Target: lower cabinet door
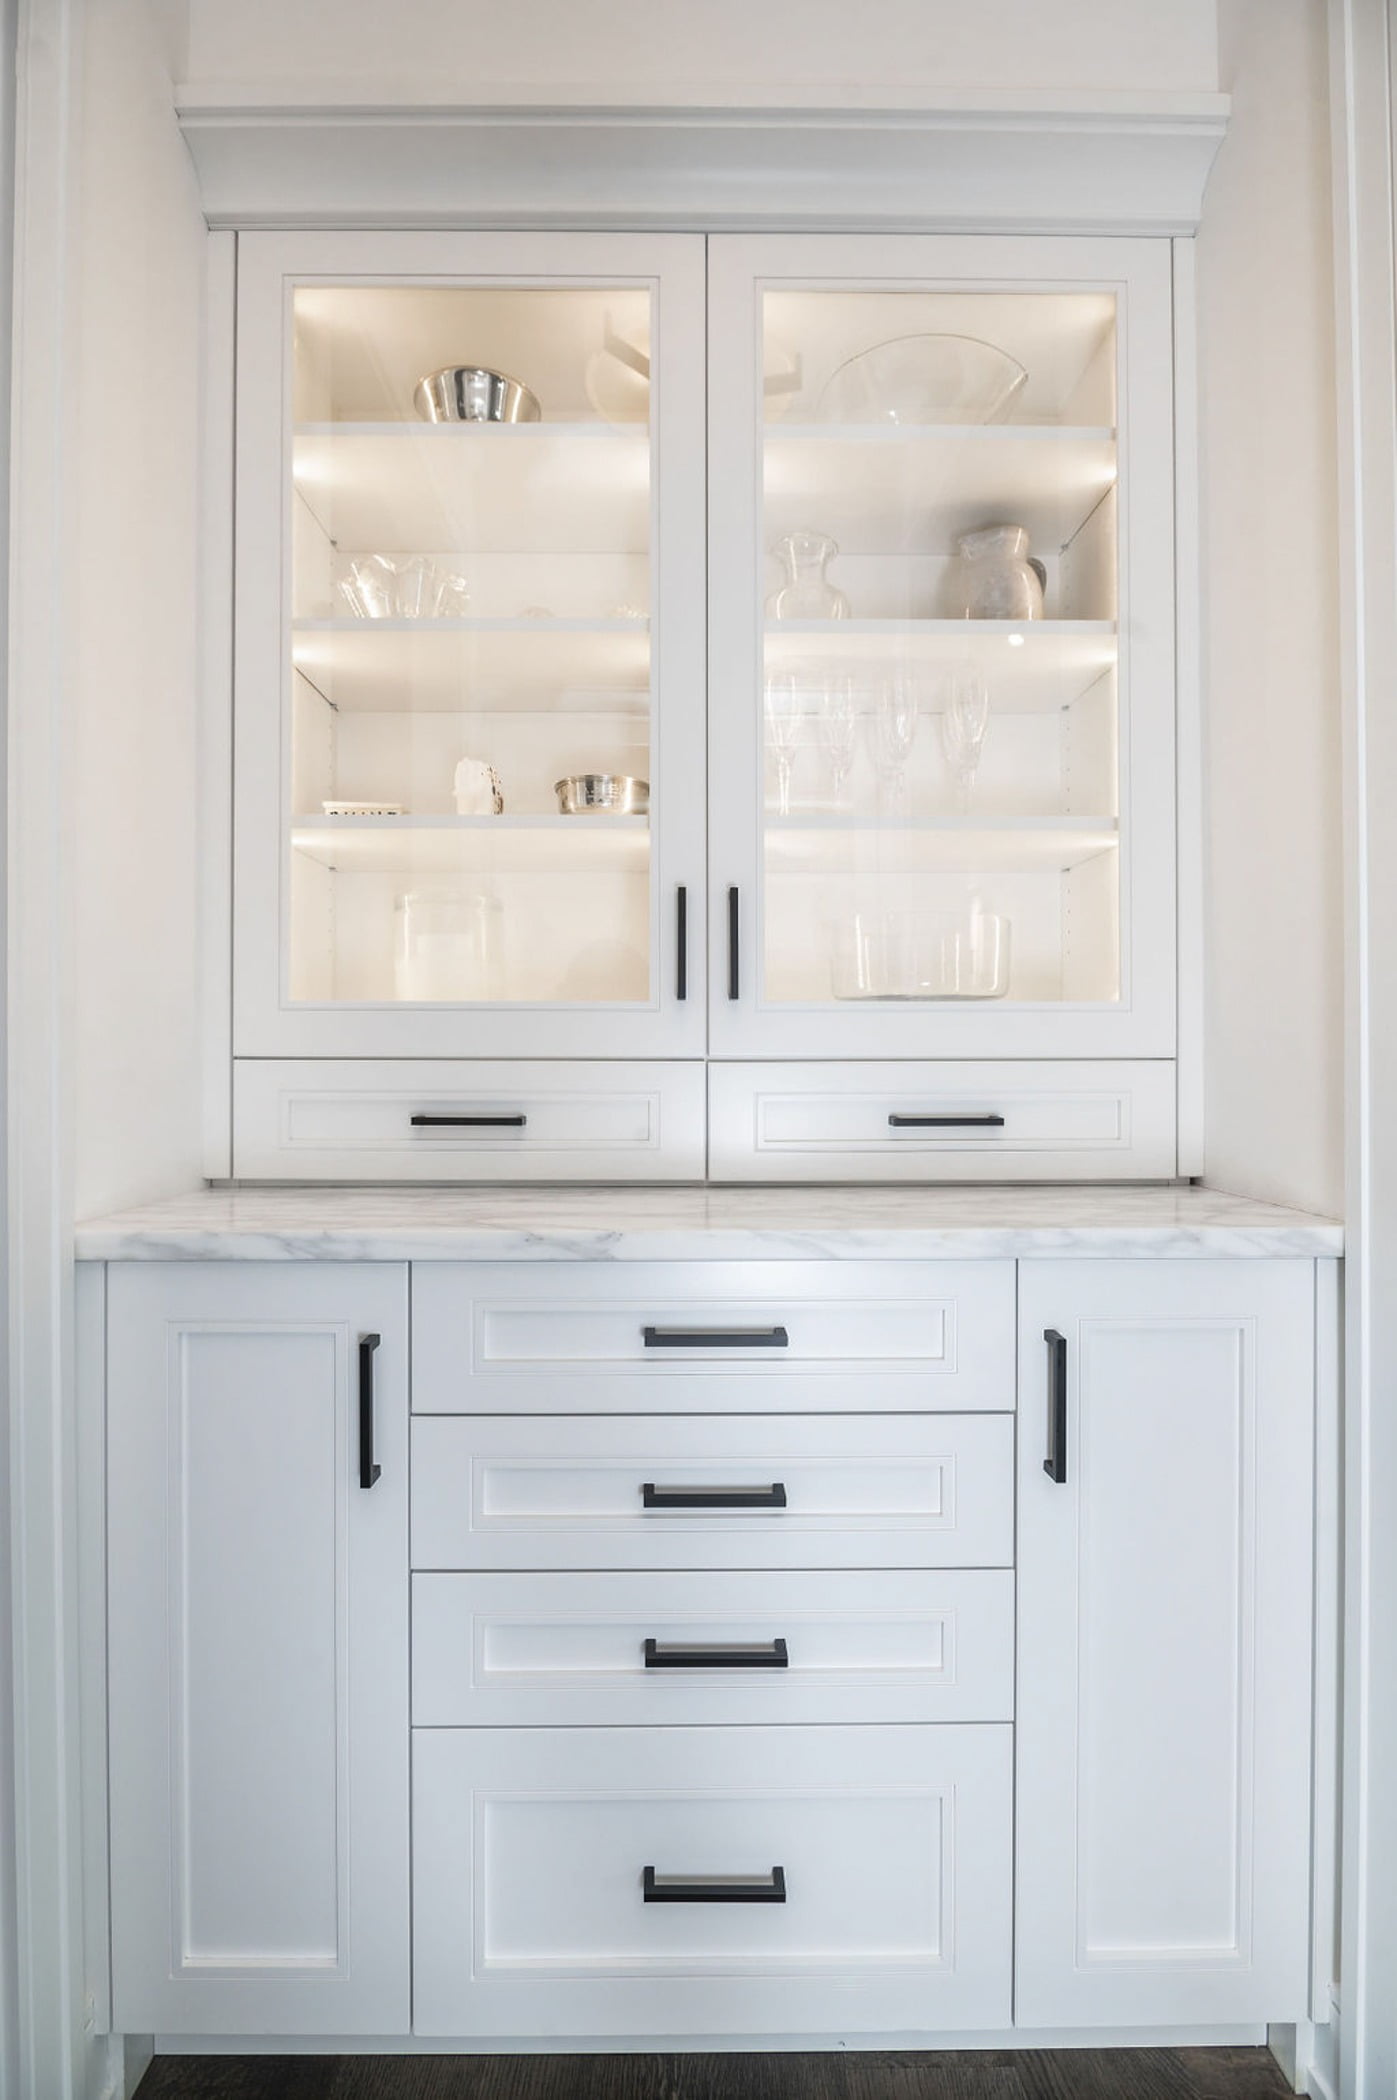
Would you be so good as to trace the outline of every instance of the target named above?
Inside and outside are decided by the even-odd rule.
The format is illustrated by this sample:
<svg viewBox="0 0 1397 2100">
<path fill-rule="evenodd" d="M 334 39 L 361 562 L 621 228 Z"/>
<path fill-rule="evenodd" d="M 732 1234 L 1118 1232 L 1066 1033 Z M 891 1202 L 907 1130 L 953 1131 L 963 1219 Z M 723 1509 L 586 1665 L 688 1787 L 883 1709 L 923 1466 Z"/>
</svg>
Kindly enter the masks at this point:
<svg viewBox="0 0 1397 2100">
<path fill-rule="evenodd" d="M 1310 1823 L 1314 1272 L 1308 1261 L 1022 1262 L 1018 1588 L 1016 2021 L 1031 2027 L 1288 2022 L 1307 2016 Z"/>
<path fill-rule="evenodd" d="M 108 1449 L 110 1822 L 114 2024 L 121 2032 L 397 2035 L 409 2027 L 407 1445 L 407 1271 L 405 1266 L 292 1264 L 115 1264 L 109 1271 Z"/>
<path fill-rule="evenodd" d="M 820 2035 L 1003 2027 L 1010 2017 L 1011 1869 L 1011 1729 L 1007 1726 L 417 1730 L 414 1735 L 414 2029 L 423 2036 Z"/>
</svg>

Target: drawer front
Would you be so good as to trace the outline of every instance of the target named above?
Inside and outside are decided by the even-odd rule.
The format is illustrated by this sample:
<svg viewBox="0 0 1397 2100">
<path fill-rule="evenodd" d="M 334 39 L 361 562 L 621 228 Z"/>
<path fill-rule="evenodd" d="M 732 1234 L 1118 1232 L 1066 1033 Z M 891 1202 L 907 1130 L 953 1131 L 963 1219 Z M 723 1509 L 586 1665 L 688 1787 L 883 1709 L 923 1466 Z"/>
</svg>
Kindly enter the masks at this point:
<svg viewBox="0 0 1397 2100">
<path fill-rule="evenodd" d="M 1013 1562 L 1013 1420 L 1006 1415 L 910 1417 L 677 1417 L 658 1420 L 418 1417 L 412 1425 L 412 1554 L 417 1569 L 1005 1567 Z"/>
<path fill-rule="evenodd" d="M 719 2035 L 1006 2028 L 1010 2019 L 1010 1729 L 990 1727 L 414 1731 L 414 2031 L 422 2035 Z M 711 1891 L 726 1900 L 694 1900 L 706 1877 L 735 1877 Z M 656 1899 L 646 1901 L 646 1868 L 654 1869 Z M 739 1899 L 772 1894 L 783 1883 L 785 1901 Z"/>
<path fill-rule="evenodd" d="M 1015 1396 L 1015 1275 L 1012 1261 L 838 1261 L 549 1265 L 417 1265 L 413 1285 L 413 1407 L 420 1412 L 642 1413 L 695 1411 L 1008 1410 Z"/>
<path fill-rule="evenodd" d="M 1013 1576 L 1010 1570 L 916 1572 L 419 1574 L 413 1578 L 413 1723 L 432 1727 L 553 1725 L 1009 1721 L 1013 1710 Z"/>
<path fill-rule="evenodd" d="M 879 1181 L 884 1182 L 1169 1179 L 1176 1173 L 1175 1067 L 1170 1061 L 1108 1063 L 1024 1062 L 977 1063 L 721 1064 L 709 1070 L 710 1174 L 722 1181 Z"/>
<path fill-rule="evenodd" d="M 234 1075 L 234 1172 L 244 1178 L 431 1181 L 702 1180 L 705 1160 L 704 1068 L 701 1063 L 616 1063 L 239 1059 Z"/>
</svg>

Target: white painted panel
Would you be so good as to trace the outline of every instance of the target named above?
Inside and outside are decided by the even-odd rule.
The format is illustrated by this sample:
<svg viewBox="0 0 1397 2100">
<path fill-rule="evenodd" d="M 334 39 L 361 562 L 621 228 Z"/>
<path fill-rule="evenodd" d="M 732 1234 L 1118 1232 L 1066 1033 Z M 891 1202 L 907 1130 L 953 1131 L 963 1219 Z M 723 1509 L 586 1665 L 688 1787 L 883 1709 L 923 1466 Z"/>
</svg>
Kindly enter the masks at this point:
<svg viewBox="0 0 1397 2100">
<path fill-rule="evenodd" d="M 1022 1427 L 1019 1480 L 1017 2015 L 1024 2023 L 1303 2019 L 1308 2002 L 1313 1379 L 1313 1268 L 1311 1263 L 1026 1263 L 1020 1268 Z M 1067 1338 L 1066 1482 L 1046 1475 L 1049 1329 Z"/>
<path fill-rule="evenodd" d="M 716 1064 L 709 1066 L 710 1170 L 716 1179 L 790 1181 L 876 1180 L 885 1182 L 1172 1178 L 1174 1171 L 1174 1067 L 1170 1062 L 986 1063 Z M 892 1115 L 946 1118 L 940 1124 L 893 1126 Z"/>
<path fill-rule="evenodd" d="M 1013 1422 L 1009 1416 L 786 1416 L 767 1417 L 571 1418 L 419 1417 L 412 1423 L 413 1566 L 424 1569 L 871 1567 L 1006 1566 L 1013 1560 Z M 644 1484 L 663 1490 L 784 1491 L 784 1504 L 740 1507 L 645 1507 Z"/>
<path fill-rule="evenodd" d="M 728 2033 L 999 2025 L 1009 2020 L 1009 1728 L 415 1731 L 415 2032 L 420 2033 Z M 785 1903 L 644 1903 L 641 1882 L 647 1864 L 661 1874 L 786 1875 Z"/>
<path fill-rule="evenodd" d="M 604 1064 L 561 1061 L 321 1060 L 238 1059 L 234 1066 L 235 1166 L 243 1178 L 406 1181 L 701 1180 L 704 1172 L 705 1070 L 701 1063 Z M 526 1118 L 522 1128 L 495 1123 L 413 1126 L 419 1114 Z"/>
<path fill-rule="evenodd" d="M 418 1412 L 610 1413 L 659 1411 L 1012 1409 L 1014 1402 L 1014 1270 L 1010 1262 L 656 1263 L 538 1273 L 511 1265 L 422 1264 L 413 1275 L 414 1407 Z M 694 1346 L 646 1345 L 647 1328 L 694 1336 Z M 775 1347 L 755 1337 L 786 1337 Z M 723 1337 L 751 1337 L 732 1347 Z"/>
<path fill-rule="evenodd" d="M 1012 1719 L 1013 1579 L 1009 1570 L 797 1573 L 651 1572 L 640 1574 L 419 1574 L 413 1583 L 413 1720 L 417 1726 L 1007 1720 Z M 768 1660 L 714 1668 L 713 1657 L 736 1644 L 756 1644 Z M 683 1662 L 647 1667 L 646 1640 L 683 1651 Z M 784 1643 L 785 1667 L 771 1667 L 777 1642 Z"/>
<path fill-rule="evenodd" d="M 407 1278 L 403 1266 L 153 1265 L 110 1270 L 108 1379 L 110 1744 L 114 2022 L 122 2031 L 393 2033 L 407 2027 Z M 380 1477 L 367 1492 L 360 1485 L 358 1338 L 376 1332 L 374 1430 Z"/>
</svg>

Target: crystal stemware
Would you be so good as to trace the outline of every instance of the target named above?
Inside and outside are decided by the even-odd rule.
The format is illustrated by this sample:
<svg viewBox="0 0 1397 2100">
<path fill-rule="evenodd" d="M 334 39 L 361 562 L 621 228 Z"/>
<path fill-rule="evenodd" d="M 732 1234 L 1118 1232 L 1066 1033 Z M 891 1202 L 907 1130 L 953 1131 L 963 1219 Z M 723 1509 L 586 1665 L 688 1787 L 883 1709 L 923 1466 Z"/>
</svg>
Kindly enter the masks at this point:
<svg viewBox="0 0 1397 2100">
<path fill-rule="evenodd" d="M 958 808 L 964 813 L 969 810 L 989 722 L 990 696 L 984 675 L 976 666 L 966 663 L 955 668 L 947 682 L 946 703 L 941 722 L 943 748 L 956 784 Z"/>
<path fill-rule="evenodd" d="M 887 814 L 899 819 L 906 814 L 906 770 L 917 728 L 917 695 L 915 683 L 910 674 L 903 670 L 887 680 L 879 689 L 873 723 L 874 758 L 880 786 L 880 799 Z"/>
<path fill-rule="evenodd" d="M 790 791 L 792 764 L 801 729 L 802 697 L 800 684 L 795 673 L 788 670 L 769 673 L 765 685 L 765 708 L 767 739 L 776 761 L 778 784 L 778 815 L 786 818 L 790 813 Z"/>
<path fill-rule="evenodd" d="M 819 714 L 821 740 L 830 765 L 835 809 L 844 807 L 846 786 L 854 761 L 858 723 L 855 682 L 849 674 L 833 674 L 824 679 L 820 693 Z"/>
</svg>

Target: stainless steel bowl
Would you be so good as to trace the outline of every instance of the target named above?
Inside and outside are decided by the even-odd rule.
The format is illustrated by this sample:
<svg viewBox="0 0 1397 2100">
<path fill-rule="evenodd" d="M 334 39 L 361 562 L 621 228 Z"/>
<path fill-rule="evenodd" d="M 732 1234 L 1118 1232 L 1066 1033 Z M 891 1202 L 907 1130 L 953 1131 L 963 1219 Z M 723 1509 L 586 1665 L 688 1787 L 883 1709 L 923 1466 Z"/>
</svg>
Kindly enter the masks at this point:
<svg viewBox="0 0 1397 2100">
<path fill-rule="evenodd" d="M 605 812 L 619 814 L 643 814 L 649 811 L 649 782 L 631 777 L 600 773 L 565 777 L 555 783 L 561 814 L 578 814 Z"/>
<path fill-rule="evenodd" d="M 414 402 L 421 417 L 435 423 L 462 422 L 523 423 L 541 420 L 540 402 L 530 389 L 510 376 L 484 368 L 459 366 L 445 368 L 421 378 L 414 392 Z"/>
</svg>

